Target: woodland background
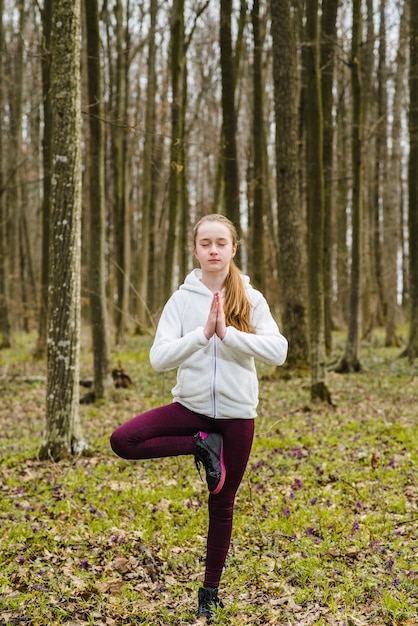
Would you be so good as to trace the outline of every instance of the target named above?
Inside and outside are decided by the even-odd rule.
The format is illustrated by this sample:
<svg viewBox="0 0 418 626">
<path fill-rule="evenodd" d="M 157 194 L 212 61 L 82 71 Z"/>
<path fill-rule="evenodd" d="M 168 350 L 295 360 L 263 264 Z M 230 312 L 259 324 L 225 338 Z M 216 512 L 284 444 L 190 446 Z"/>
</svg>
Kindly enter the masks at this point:
<svg viewBox="0 0 418 626">
<path fill-rule="evenodd" d="M 0 448 L 1 452 L 0 501 L 0 624 L 46 624 L 190 624 L 196 613 L 196 590 L 202 575 L 206 523 L 205 490 L 189 459 L 132 463 L 115 457 L 109 447 L 109 432 L 132 415 L 169 400 L 175 373 L 153 373 L 147 357 L 163 302 L 192 266 L 191 227 L 202 214 L 215 211 L 227 214 L 241 231 L 240 264 L 265 294 L 290 345 L 288 363 L 279 373 L 260 365 L 261 394 L 254 446 L 248 471 L 237 499 L 234 536 L 222 583 L 222 624 L 349 626 L 414 626 L 417 613 L 417 523 L 418 177 L 418 3 L 413 0 L 144 1 L 124 0 L 0 0 Z M 80 402 L 80 378 L 94 384 L 87 401 Z"/>
<path fill-rule="evenodd" d="M 1 18 L 0 273 L 0 327 L 3 348 L 12 345 L 14 332 L 38 330 L 37 355 L 48 359 L 46 413 L 49 427 L 48 454 L 60 457 L 59 448 L 76 449 L 80 438 L 78 425 L 80 324 L 91 327 L 95 398 L 104 397 L 108 388 L 110 346 L 122 343 L 127 333 L 152 333 L 165 300 L 192 267 L 191 226 L 205 212 L 224 212 L 235 222 L 241 235 L 240 264 L 265 294 L 290 344 L 288 369 L 310 370 L 312 398 L 332 402 L 326 379 L 325 358 L 332 353 L 332 329 L 347 329 L 347 346 L 336 367 L 341 372 L 360 370 L 359 337 L 371 338 L 376 327 L 384 326 L 386 345 L 398 344 L 397 323 L 406 320 L 410 334 L 401 349 L 413 361 L 418 346 L 417 163 L 418 104 L 417 9 L 414 2 L 388 0 L 243 1 L 161 2 L 50 0 L 39 2 L 1 0 Z M 61 423 L 64 444 L 50 441 L 53 424 Z"/>
</svg>

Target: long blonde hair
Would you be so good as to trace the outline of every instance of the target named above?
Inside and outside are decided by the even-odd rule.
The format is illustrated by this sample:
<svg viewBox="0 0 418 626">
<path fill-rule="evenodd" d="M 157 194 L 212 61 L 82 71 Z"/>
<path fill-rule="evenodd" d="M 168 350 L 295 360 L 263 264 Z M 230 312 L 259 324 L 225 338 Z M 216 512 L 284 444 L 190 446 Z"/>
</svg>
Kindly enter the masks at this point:
<svg viewBox="0 0 418 626">
<path fill-rule="evenodd" d="M 228 273 L 223 286 L 225 290 L 224 307 L 225 317 L 227 326 L 232 326 L 241 331 L 250 333 L 254 332 L 251 322 L 251 304 L 248 299 L 240 271 L 234 261 L 231 259 Z M 206 222 L 219 222 L 227 226 L 231 236 L 233 246 L 239 246 L 237 230 L 231 221 L 226 217 L 220 214 L 210 214 L 203 217 L 198 221 L 193 230 L 193 245 L 195 250 L 198 230 L 201 225 Z"/>
</svg>

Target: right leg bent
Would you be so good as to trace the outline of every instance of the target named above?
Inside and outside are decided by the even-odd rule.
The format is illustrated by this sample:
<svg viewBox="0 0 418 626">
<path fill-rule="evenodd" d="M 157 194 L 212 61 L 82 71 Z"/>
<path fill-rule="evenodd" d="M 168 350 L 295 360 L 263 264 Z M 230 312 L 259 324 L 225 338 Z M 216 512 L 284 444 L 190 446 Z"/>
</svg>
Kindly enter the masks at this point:
<svg viewBox="0 0 418 626">
<path fill-rule="evenodd" d="M 195 435 L 198 431 L 207 429 L 212 420 L 190 410 L 177 402 L 172 403 L 153 409 L 135 417 L 118 427 L 112 434 L 110 438 L 111 447 L 118 456 L 127 459 L 145 459 L 184 455 L 192 455 L 195 449 L 196 441 Z"/>
</svg>

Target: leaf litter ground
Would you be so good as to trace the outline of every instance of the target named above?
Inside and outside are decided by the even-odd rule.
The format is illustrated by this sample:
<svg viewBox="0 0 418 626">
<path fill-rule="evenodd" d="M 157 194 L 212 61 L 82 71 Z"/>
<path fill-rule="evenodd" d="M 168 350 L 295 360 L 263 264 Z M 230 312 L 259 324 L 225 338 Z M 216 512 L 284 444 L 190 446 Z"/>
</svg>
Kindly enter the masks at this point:
<svg viewBox="0 0 418 626">
<path fill-rule="evenodd" d="M 350 375 L 327 374 L 334 407 L 310 404 L 308 378 L 269 378 L 270 369 L 260 366 L 261 399 L 252 456 L 236 502 L 234 534 L 220 590 L 225 606 L 215 622 L 227 625 L 264 624 L 358 626 L 367 624 L 401 626 L 418 624 L 418 435 L 417 416 L 418 366 L 398 357 L 398 350 L 384 348 L 380 342 L 362 347 L 362 373 Z M 114 427 L 140 412 L 169 400 L 174 375 L 156 375 L 148 364 L 149 339 L 134 338 L 112 358 L 122 363 L 135 385 L 128 389 L 112 389 L 105 403 L 80 406 L 80 416 L 91 456 L 58 463 L 37 461 L 45 421 L 43 365 L 31 360 L 29 344 L 0 353 L 2 380 L 0 411 L 1 428 L 0 529 L 1 536 L 0 625 L 116 625 L 123 624 L 178 625 L 195 623 L 196 597 L 203 573 L 207 519 L 205 487 L 194 469 L 193 458 L 174 458 L 134 463 L 121 460 L 110 451 L 108 439 Z M 87 349 L 82 354 L 82 376 L 91 374 L 91 357 Z"/>
</svg>

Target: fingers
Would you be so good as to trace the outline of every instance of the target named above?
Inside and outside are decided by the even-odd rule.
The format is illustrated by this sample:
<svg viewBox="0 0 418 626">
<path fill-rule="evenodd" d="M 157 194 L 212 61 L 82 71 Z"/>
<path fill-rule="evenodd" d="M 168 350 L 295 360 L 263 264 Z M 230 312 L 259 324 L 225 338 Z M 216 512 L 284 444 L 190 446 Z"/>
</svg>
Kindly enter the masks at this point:
<svg viewBox="0 0 418 626">
<path fill-rule="evenodd" d="M 215 295 L 217 306 L 217 318 L 215 331 L 217 335 L 220 339 L 223 339 L 226 333 L 226 327 L 225 316 L 222 301 L 219 292 L 216 292 Z"/>
<path fill-rule="evenodd" d="M 214 294 L 208 316 L 206 324 L 204 328 L 204 333 L 206 338 L 209 339 L 215 334 L 218 311 L 218 307 L 216 298 L 216 294 Z"/>
<path fill-rule="evenodd" d="M 223 339 L 226 333 L 226 329 L 225 316 L 221 297 L 219 292 L 215 292 L 211 304 L 206 324 L 204 328 L 204 333 L 206 338 L 209 339 L 215 334 L 221 339 Z"/>
</svg>

